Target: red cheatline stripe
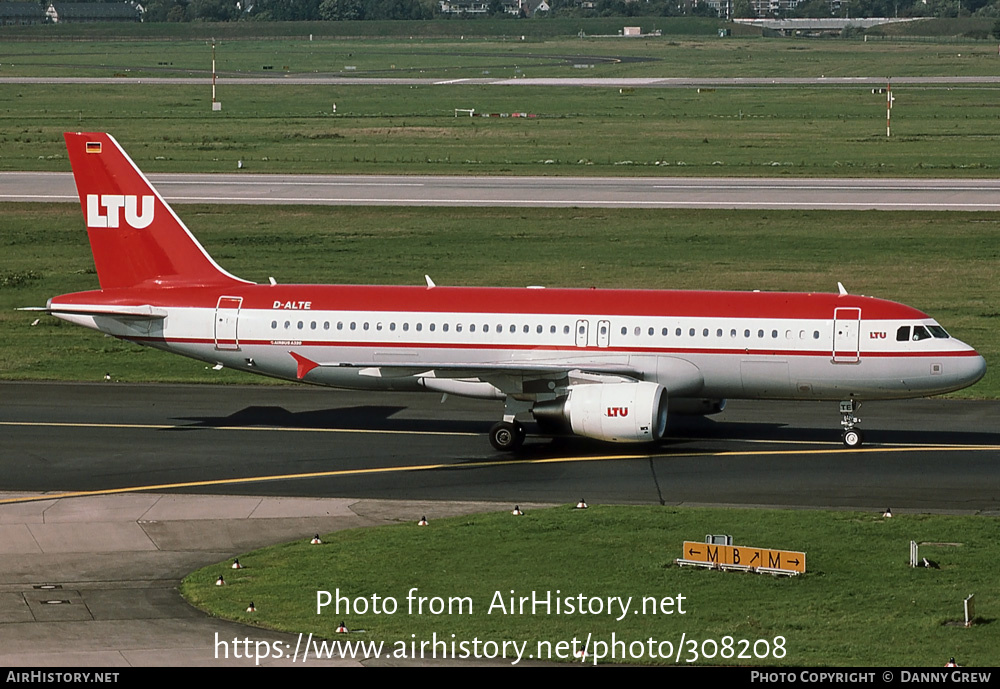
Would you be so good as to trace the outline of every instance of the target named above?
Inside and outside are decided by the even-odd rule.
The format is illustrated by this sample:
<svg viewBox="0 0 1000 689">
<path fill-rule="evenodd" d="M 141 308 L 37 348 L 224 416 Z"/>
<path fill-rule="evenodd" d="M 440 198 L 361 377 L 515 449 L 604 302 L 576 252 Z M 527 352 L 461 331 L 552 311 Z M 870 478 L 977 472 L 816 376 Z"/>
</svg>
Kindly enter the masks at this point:
<svg viewBox="0 0 1000 689">
<path fill-rule="evenodd" d="M 587 347 L 540 345 L 457 343 L 430 342 L 332 341 L 286 340 L 287 344 L 273 344 L 268 340 L 239 340 L 241 346 L 361 348 L 398 349 L 442 349 L 493 352 L 499 351 L 572 352 L 627 354 L 631 353 L 672 354 L 702 354 L 758 356 L 791 356 L 832 357 L 831 350 L 773 350 L 737 348 L 733 349 L 632 347 Z M 907 352 L 860 352 L 860 358 L 903 358 L 969 357 L 980 356 L 975 350 L 957 351 Z M 214 339 L 186 338 L 126 337 L 125 339 L 138 343 L 153 342 L 172 344 L 216 344 Z M 857 356 L 857 352 L 851 352 L 850 356 Z M 224 343 L 235 344 L 231 339 Z M 419 366 L 425 362 L 413 362 Z"/>
</svg>

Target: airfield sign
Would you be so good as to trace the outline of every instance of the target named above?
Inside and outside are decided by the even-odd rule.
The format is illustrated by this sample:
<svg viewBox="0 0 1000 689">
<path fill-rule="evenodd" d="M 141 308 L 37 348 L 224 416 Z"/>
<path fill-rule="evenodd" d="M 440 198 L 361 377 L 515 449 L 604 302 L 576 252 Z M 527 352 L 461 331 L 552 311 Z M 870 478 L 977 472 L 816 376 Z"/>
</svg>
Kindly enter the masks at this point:
<svg viewBox="0 0 1000 689">
<path fill-rule="evenodd" d="M 683 545 L 683 559 L 689 562 L 724 567 L 744 568 L 753 570 L 760 569 L 793 571 L 799 573 L 805 573 L 805 552 L 729 545 L 719 545 L 701 542 L 685 541 Z"/>
</svg>

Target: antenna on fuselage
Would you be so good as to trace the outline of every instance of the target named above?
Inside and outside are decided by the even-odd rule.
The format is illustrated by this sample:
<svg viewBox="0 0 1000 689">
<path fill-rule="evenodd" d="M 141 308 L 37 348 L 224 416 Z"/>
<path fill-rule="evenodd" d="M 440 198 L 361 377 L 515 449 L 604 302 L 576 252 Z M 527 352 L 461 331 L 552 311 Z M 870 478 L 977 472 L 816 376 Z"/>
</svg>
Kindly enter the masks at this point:
<svg viewBox="0 0 1000 689">
<path fill-rule="evenodd" d="M 837 286 L 838 286 L 839 294 L 840 296 L 848 295 L 848 292 L 842 283 L 838 281 Z"/>
</svg>

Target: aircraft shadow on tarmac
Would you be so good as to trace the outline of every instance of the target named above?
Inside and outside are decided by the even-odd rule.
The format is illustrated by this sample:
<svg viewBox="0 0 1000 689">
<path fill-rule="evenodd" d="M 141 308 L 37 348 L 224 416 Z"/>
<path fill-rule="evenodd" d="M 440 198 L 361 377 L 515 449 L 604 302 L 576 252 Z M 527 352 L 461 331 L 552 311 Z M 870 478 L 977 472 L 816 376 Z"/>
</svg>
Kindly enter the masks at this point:
<svg viewBox="0 0 1000 689">
<path fill-rule="evenodd" d="M 576 436 L 540 435 L 532 423 L 525 424 L 530 438 L 517 457 L 536 458 L 571 453 L 587 455 L 689 452 L 699 450 L 702 442 L 732 441 L 735 447 L 740 441 L 773 441 L 777 447 L 786 442 L 828 444 L 840 441 L 837 427 L 806 427 L 771 421 L 752 422 L 719 420 L 700 417 L 675 417 L 670 420 L 667 436 L 657 445 L 627 445 L 599 442 Z M 393 418 L 408 407 L 393 405 L 362 405 L 293 412 L 279 406 L 249 406 L 226 416 L 181 417 L 177 420 L 191 423 L 166 430 L 171 431 L 252 426 L 295 429 L 352 430 L 425 433 L 482 434 L 484 440 L 493 420 L 432 418 Z M 959 431 L 868 429 L 869 448 L 882 444 L 973 445 L 1000 445 L 1000 433 Z"/>
<path fill-rule="evenodd" d="M 293 412 L 278 406 L 248 406 L 227 416 L 180 417 L 179 421 L 193 422 L 189 425 L 167 429 L 181 431 L 204 428 L 248 427 L 253 426 L 298 429 L 348 430 L 355 429 L 371 431 L 463 433 L 485 433 L 489 426 L 480 421 L 466 421 L 450 419 L 405 419 L 392 417 L 408 408 L 404 406 L 386 405 L 363 405 L 357 406 Z"/>
</svg>

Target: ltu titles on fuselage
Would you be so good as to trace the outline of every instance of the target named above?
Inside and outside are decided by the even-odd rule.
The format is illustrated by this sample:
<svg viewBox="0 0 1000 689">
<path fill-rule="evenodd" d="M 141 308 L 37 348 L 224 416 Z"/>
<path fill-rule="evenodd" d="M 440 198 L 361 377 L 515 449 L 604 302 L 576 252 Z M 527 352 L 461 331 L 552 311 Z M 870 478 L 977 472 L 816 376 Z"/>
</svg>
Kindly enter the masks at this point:
<svg viewBox="0 0 1000 689">
<path fill-rule="evenodd" d="M 634 610 L 632 606 L 633 597 L 615 596 L 606 597 L 588 596 L 582 593 L 570 596 L 562 596 L 560 590 L 553 591 L 532 591 L 530 595 L 517 595 L 513 589 L 508 595 L 496 590 L 486 614 L 519 615 L 615 615 L 618 622 L 631 612 L 635 614 L 687 614 L 682 605 L 686 597 L 679 593 L 676 597 L 643 597 Z"/>
</svg>

